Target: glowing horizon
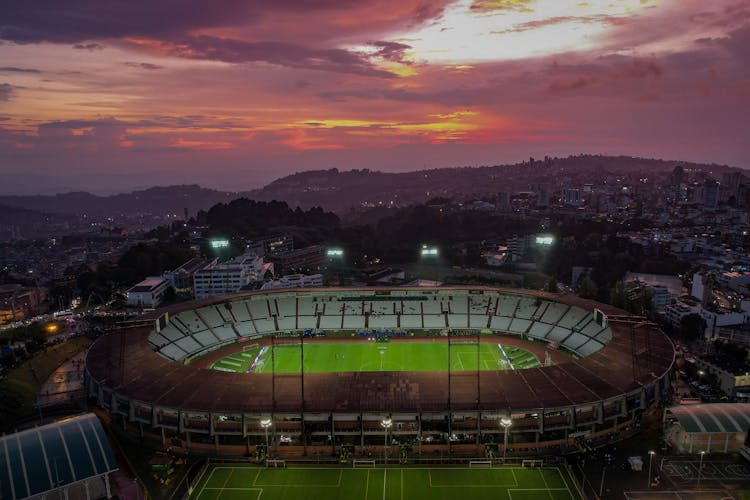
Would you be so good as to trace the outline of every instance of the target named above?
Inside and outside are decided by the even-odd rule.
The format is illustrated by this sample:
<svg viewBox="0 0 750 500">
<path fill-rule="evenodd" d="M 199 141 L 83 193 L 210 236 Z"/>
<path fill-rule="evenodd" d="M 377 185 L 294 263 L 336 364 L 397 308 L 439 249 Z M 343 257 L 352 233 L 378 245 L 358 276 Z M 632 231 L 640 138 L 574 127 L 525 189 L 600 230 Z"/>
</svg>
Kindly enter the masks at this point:
<svg viewBox="0 0 750 500">
<path fill-rule="evenodd" d="M 172 178 L 211 185 L 234 175 L 251 188 L 293 171 L 326 167 L 402 170 L 457 165 L 512 162 L 529 156 L 610 153 L 748 165 L 750 146 L 744 135 L 744 115 L 750 96 L 750 7 L 739 0 L 719 0 L 708 4 L 694 0 L 449 0 L 425 3 L 420 0 L 380 0 L 361 2 L 282 0 L 278 2 L 190 0 L 177 14 L 166 4 L 135 0 L 125 5 L 105 0 L 94 6 L 75 0 L 61 10 L 50 0 L 32 7 L 26 2 L 12 0 L 0 28 L 0 170 L 20 185 L 26 175 L 58 179 L 46 183 L 95 188 L 126 179 L 129 185 L 142 185 L 145 173 L 160 183 Z"/>
</svg>

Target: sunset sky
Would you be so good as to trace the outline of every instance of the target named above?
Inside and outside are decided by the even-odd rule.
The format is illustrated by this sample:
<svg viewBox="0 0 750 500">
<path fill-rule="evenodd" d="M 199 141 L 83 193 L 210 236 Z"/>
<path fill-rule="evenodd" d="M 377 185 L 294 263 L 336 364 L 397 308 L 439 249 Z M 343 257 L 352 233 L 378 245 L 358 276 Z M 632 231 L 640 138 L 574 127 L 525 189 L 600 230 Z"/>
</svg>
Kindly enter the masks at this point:
<svg viewBox="0 0 750 500">
<path fill-rule="evenodd" d="M 159 184 L 196 183 L 226 189 L 250 189 L 297 170 L 366 168 L 390 171 L 514 162 L 533 156 L 603 153 L 722 163 L 750 168 L 750 3 L 746 0 L 429 0 L 337 1 L 333 0 L 3 0 L 0 11 L 0 193 L 87 190 L 103 193 Z"/>
</svg>

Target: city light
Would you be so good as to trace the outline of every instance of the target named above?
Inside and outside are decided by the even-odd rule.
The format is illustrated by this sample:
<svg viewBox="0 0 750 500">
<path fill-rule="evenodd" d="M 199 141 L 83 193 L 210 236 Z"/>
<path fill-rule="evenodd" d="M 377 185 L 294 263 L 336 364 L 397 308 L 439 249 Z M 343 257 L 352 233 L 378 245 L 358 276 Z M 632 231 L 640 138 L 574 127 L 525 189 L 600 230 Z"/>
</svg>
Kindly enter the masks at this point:
<svg viewBox="0 0 750 500">
<path fill-rule="evenodd" d="M 342 257 L 344 253 L 343 249 L 337 248 L 329 248 L 326 253 L 329 258 L 332 257 Z"/>
<path fill-rule="evenodd" d="M 424 256 L 437 256 L 439 252 L 437 247 L 422 245 L 421 251 L 421 255 Z"/>
<path fill-rule="evenodd" d="M 214 249 L 218 249 L 225 248 L 229 247 L 229 240 L 223 239 L 212 239 L 214 240 L 210 240 L 210 246 Z"/>
</svg>

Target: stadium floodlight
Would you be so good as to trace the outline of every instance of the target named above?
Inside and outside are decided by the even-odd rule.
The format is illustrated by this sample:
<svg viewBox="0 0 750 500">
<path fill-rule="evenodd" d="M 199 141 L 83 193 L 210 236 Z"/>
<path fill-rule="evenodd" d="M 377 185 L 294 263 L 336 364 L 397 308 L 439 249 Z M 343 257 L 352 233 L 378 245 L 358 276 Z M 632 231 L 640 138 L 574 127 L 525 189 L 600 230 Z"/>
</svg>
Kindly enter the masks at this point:
<svg viewBox="0 0 750 500">
<path fill-rule="evenodd" d="M 700 451 L 700 458 L 698 476 L 697 481 L 697 485 L 696 489 L 700 488 L 701 479 L 703 467 L 703 462 L 704 456 L 706 452 L 704 451 Z"/>
<path fill-rule="evenodd" d="M 506 453 L 508 445 L 508 430 L 512 425 L 512 420 L 508 417 L 504 417 L 500 419 L 500 424 L 504 430 L 504 438 L 503 459 L 504 463 L 506 458 Z"/>
<path fill-rule="evenodd" d="M 210 244 L 211 248 L 216 250 L 229 247 L 229 240 L 225 239 L 212 239 L 211 241 L 210 239 Z"/>
<path fill-rule="evenodd" d="M 388 437 L 387 439 L 388 430 L 392 425 L 392 418 L 386 418 L 388 419 L 383 419 L 380 423 L 384 430 L 384 459 L 385 465 L 387 465 L 388 453 Z"/>
<path fill-rule="evenodd" d="M 421 256 L 424 257 L 431 257 L 438 256 L 439 252 L 437 247 L 434 246 L 422 245 L 421 250 Z"/>
<path fill-rule="evenodd" d="M 652 465 L 653 457 L 656 453 L 652 450 L 650 450 L 649 452 L 648 450 L 649 458 L 649 465 L 648 476 L 647 487 L 650 488 L 651 486 L 651 481 Z"/>
<path fill-rule="evenodd" d="M 328 248 L 326 253 L 327 257 L 332 258 L 339 258 L 343 257 L 344 254 L 344 250 L 340 248 Z"/>
<path fill-rule="evenodd" d="M 549 246 L 553 245 L 555 240 L 553 236 L 549 235 L 538 235 L 535 237 L 535 241 L 536 245 L 541 246 Z"/>
<path fill-rule="evenodd" d="M 260 421 L 260 425 L 264 428 L 265 437 L 266 451 L 265 449 L 266 457 L 270 456 L 269 455 L 269 449 L 268 428 L 272 425 L 272 421 L 269 417 L 269 419 L 264 419 Z"/>
</svg>

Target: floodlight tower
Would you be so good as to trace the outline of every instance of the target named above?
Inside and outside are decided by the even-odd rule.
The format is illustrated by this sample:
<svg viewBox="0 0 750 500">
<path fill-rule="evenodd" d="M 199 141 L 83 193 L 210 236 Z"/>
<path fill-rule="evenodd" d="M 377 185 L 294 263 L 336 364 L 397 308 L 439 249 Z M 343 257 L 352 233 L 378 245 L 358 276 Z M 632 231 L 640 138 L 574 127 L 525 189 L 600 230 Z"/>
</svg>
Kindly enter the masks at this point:
<svg viewBox="0 0 750 500">
<path fill-rule="evenodd" d="M 432 245 L 422 244 L 420 251 L 420 256 L 423 261 L 430 260 L 435 264 L 435 277 L 434 282 L 437 283 L 437 266 L 439 258 L 439 250 L 437 246 Z"/>
<path fill-rule="evenodd" d="M 652 463 L 655 453 L 652 449 L 648 452 L 649 454 L 649 463 L 648 478 L 647 487 L 650 488 L 651 483 Z"/>
<path fill-rule="evenodd" d="M 260 425 L 264 428 L 265 437 L 266 451 L 266 457 L 268 457 L 270 453 L 269 442 L 268 432 L 268 428 L 272 425 L 272 421 L 269 417 L 268 419 L 264 419 L 260 421 Z"/>
<path fill-rule="evenodd" d="M 392 425 L 392 418 L 388 418 L 381 421 L 381 425 L 384 429 L 384 457 L 385 465 L 387 465 L 388 453 L 388 430 Z"/>
<path fill-rule="evenodd" d="M 509 429 L 512 425 L 512 420 L 508 417 L 504 417 L 500 419 L 500 424 L 504 430 L 504 439 L 503 458 L 503 462 L 505 462 L 507 449 L 508 445 L 508 435 Z"/>
</svg>

